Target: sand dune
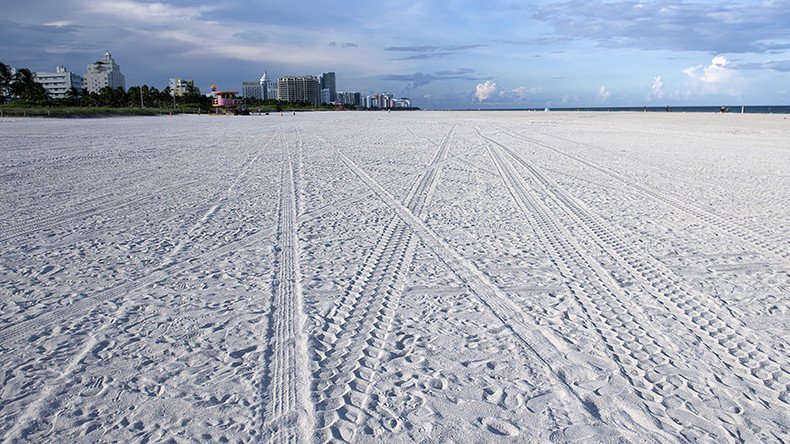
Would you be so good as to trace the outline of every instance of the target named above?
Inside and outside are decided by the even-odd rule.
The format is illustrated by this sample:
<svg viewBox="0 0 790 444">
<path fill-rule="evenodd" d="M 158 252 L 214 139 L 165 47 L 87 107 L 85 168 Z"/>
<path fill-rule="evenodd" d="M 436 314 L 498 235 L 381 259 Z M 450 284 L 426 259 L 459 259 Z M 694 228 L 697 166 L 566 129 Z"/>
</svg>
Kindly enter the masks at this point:
<svg viewBox="0 0 790 444">
<path fill-rule="evenodd" d="M 781 115 L 489 112 L 326 113 L 262 117 L 193 116 L 80 120 L 0 119 L 0 360 L 0 439 L 9 442 L 689 442 L 788 442 L 790 434 L 790 121 Z"/>
</svg>

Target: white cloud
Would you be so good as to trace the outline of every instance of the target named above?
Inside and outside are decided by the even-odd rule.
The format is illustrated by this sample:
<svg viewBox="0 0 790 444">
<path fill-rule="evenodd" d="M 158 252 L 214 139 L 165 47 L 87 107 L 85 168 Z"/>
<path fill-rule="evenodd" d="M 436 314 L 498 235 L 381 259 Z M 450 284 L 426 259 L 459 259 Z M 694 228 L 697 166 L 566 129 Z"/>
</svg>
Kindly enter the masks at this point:
<svg viewBox="0 0 790 444">
<path fill-rule="evenodd" d="M 738 81 L 735 70 L 729 67 L 730 63 L 725 56 L 720 55 L 714 57 L 709 66 L 699 65 L 684 69 L 683 72 L 689 79 L 693 90 L 705 94 L 715 94 L 722 93 L 730 95 L 737 95 L 735 85 Z"/>
<path fill-rule="evenodd" d="M 496 92 L 497 88 L 496 83 L 490 80 L 488 80 L 483 83 L 476 85 L 475 95 L 477 99 L 481 102 L 487 99 Z"/>
<path fill-rule="evenodd" d="M 718 55 L 720 56 L 715 56 L 712 60 L 712 65 L 719 66 L 724 66 L 728 65 L 728 61 L 726 57 L 724 56 Z"/>
<path fill-rule="evenodd" d="M 56 21 L 55 21 L 44 23 L 44 26 L 60 28 L 72 25 L 72 22 L 71 22 L 67 20 L 58 20 Z"/>
<path fill-rule="evenodd" d="M 692 79 L 705 85 L 719 84 L 728 82 L 733 77 L 734 71 L 728 68 L 729 63 L 725 56 L 716 56 L 711 60 L 711 64 L 706 67 L 699 65 L 687 68 L 682 72 Z"/>
<path fill-rule="evenodd" d="M 606 101 L 610 96 L 611 95 L 611 91 L 604 86 L 600 86 L 598 93 L 598 99 L 601 103 L 602 102 Z"/>
<path fill-rule="evenodd" d="M 512 90 L 512 91 L 518 98 L 523 99 L 529 95 L 538 93 L 542 91 L 542 87 L 533 87 L 529 88 L 521 86 Z"/>
<path fill-rule="evenodd" d="M 170 23 L 177 21 L 183 22 L 191 20 L 202 19 L 203 13 L 211 12 L 213 9 L 205 6 L 195 7 L 179 7 L 166 3 L 144 3 L 132 0 L 126 0 L 124 1 L 96 1 L 91 4 L 90 8 L 91 12 L 103 14 L 111 15 L 128 22 L 133 21 L 142 21 L 149 24 Z"/>
<path fill-rule="evenodd" d="M 650 92 L 648 95 L 648 101 L 655 99 L 661 100 L 665 97 L 665 93 L 664 84 L 662 79 L 660 75 L 655 77 L 652 83 Z"/>
</svg>

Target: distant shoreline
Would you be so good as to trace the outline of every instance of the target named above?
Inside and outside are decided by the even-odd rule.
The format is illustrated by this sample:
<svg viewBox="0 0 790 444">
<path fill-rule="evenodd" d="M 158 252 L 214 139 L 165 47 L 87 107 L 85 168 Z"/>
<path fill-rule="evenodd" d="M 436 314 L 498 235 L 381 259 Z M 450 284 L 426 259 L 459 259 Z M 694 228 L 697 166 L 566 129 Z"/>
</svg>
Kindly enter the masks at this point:
<svg viewBox="0 0 790 444">
<path fill-rule="evenodd" d="M 32 117 L 55 118 L 96 118 L 130 116 L 154 116 L 186 114 L 195 115 L 228 115 L 220 113 L 218 114 L 213 111 L 196 108 L 141 108 L 79 107 L 32 107 L 28 108 L 18 107 L 0 107 L 0 118 L 6 117 L 23 118 Z M 403 112 L 421 110 L 417 108 L 371 109 L 347 110 L 341 110 L 318 108 L 293 108 L 278 110 L 261 108 L 259 112 L 257 108 L 249 111 L 247 115 L 256 115 L 264 113 L 268 114 L 318 112 L 328 112 L 333 111 L 344 112 L 355 111 L 366 112 L 389 111 Z"/>
<path fill-rule="evenodd" d="M 4 108 L 0 107 L 0 118 L 24 118 L 28 117 L 59 118 L 93 118 L 143 116 L 160 116 L 188 114 L 218 115 L 211 111 L 183 108 L 174 109 L 160 108 L 105 108 L 83 107 L 54 107 Z M 671 106 L 667 107 L 579 107 L 547 108 L 505 108 L 477 109 L 473 108 L 455 109 L 392 109 L 398 112 L 412 111 L 451 112 L 627 112 L 640 113 L 644 112 L 657 113 L 721 113 L 721 106 Z M 790 105 L 754 106 L 743 106 L 743 112 L 740 105 L 726 107 L 729 114 L 778 114 L 782 115 L 790 114 Z M 320 109 L 291 109 L 283 110 L 284 114 L 313 112 L 327 112 L 336 110 Z M 384 112 L 388 110 L 361 109 L 363 110 L 345 110 L 336 112 Z M 261 110 L 261 114 L 263 113 L 275 115 L 281 112 L 273 110 Z M 255 116 L 259 114 L 255 109 L 249 114 Z"/>
<path fill-rule="evenodd" d="M 560 111 L 569 112 L 676 112 L 686 112 L 717 113 L 721 112 L 721 106 L 650 106 L 646 107 L 640 106 L 631 106 L 629 107 L 561 107 L 555 108 L 551 107 L 537 108 L 491 108 L 487 109 L 479 108 L 471 108 L 449 109 L 447 111 L 535 111 L 544 112 L 548 110 L 550 112 Z M 790 105 L 724 105 L 728 113 L 733 113 L 740 114 L 743 107 L 743 113 L 748 114 L 790 114 Z"/>
</svg>

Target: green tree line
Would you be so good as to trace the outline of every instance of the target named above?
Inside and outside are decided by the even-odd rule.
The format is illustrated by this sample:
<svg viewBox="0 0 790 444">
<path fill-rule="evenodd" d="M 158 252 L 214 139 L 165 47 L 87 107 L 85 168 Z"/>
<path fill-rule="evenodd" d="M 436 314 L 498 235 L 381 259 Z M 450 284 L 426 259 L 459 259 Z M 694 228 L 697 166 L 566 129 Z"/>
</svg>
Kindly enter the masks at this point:
<svg viewBox="0 0 790 444">
<path fill-rule="evenodd" d="M 212 109 L 212 98 L 200 94 L 199 89 L 189 86 L 185 94 L 173 98 L 169 86 L 161 90 L 155 87 L 146 85 L 131 87 L 127 90 L 107 86 L 96 92 L 90 92 L 85 89 L 70 88 L 62 99 L 49 97 L 45 88 L 35 80 L 35 76 L 28 68 L 22 68 L 14 73 L 8 65 L 0 62 L 0 106 L 12 98 L 12 102 L 2 107 L 8 110 L 38 109 L 49 115 L 48 108 L 152 108 L 164 111 L 175 108 L 181 111 L 188 112 L 197 109 L 208 111 Z M 355 105 L 332 105 L 324 104 L 316 106 L 304 101 L 288 102 L 272 99 L 263 100 L 248 98 L 243 100 L 239 112 L 256 111 L 267 112 L 347 109 L 355 109 Z"/>
<path fill-rule="evenodd" d="M 127 107 L 142 107 L 165 108 L 176 106 L 189 106 L 211 109 L 211 98 L 201 95 L 197 89 L 191 88 L 184 94 L 173 98 L 169 86 L 161 90 L 155 87 L 146 85 L 129 87 L 129 89 L 105 87 L 96 92 L 88 92 L 87 89 L 78 90 L 72 87 L 66 94 L 65 98 L 56 98 L 49 97 L 46 90 L 40 83 L 36 82 L 34 74 L 28 68 L 22 68 L 12 74 L 11 68 L 0 61 L 0 103 L 4 103 L 8 98 L 15 98 L 11 106 L 23 107 L 34 106 L 102 107 L 122 108 Z"/>
</svg>

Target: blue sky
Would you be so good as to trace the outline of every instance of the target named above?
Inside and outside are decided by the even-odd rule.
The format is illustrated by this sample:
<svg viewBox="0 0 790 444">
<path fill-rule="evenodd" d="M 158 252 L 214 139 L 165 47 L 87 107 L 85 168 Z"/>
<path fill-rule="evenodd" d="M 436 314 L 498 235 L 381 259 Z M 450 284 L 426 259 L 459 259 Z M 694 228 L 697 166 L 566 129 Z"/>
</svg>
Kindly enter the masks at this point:
<svg viewBox="0 0 790 444">
<path fill-rule="evenodd" d="M 271 77 L 336 71 L 338 89 L 363 92 L 384 91 L 411 98 L 416 105 L 426 108 L 484 108 L 712 104 L 790 104 L 790 0 L 692 1 L 604 1 L 600 0 L 532 1 L 276 1 L 231 0 L 151 2 L 132 0 L 43 0 L 7 2 L 0 17 L 0 60 L 12 66 L 51 71 L 59 63 L 80 74 L 107 49 L 112 52 L 127 79 L 127 87 L 144 83 L 164 88 L 169 77 L 193 78 L 204 92 L 212 82 L 224 89 L 239 88 L 241 82 L 257 80 L 265 68 Z"/>
</svg>

